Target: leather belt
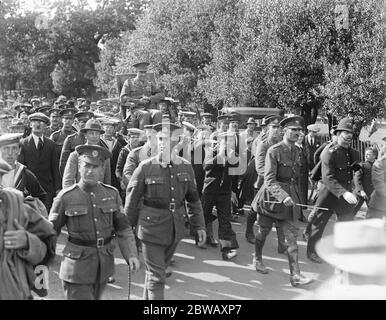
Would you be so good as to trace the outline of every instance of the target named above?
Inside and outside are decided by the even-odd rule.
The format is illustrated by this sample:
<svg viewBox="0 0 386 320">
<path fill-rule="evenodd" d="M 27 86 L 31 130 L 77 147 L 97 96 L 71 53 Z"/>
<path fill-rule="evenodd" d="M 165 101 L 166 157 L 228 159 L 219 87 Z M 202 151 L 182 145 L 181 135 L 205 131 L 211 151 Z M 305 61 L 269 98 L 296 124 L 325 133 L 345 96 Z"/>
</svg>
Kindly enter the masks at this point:
<svg viewBox="0 0 386 320">
<path fill-rule="evenodd" d="M 144 200 L 144 205 L 154 208 L 159 209 L 165 209 L 169 210 L 173 212 L 183 206 L 184 203 L 183 202 L 179 204 L 171 202 L 172 203 L 162 203 L 155 201 L 148 200 Z"/>
<path fill-rule="evenodd" d="M 70 237 L 69 236 L 68 241 L 76 245 L 92 247 L 100 248 L 107 244 L 111 242 L 111 240 L 115 237 L 111 236 L 107 238 L 98 238 L 95 240 L 84 240 Z"/>
<path fill-rule="evenodd" d="M 287 179 L 277 179 L 278 182 L 285 183 L 298 183 L 298 179 L 293 178 L 289 178 Z"/>
</svg>

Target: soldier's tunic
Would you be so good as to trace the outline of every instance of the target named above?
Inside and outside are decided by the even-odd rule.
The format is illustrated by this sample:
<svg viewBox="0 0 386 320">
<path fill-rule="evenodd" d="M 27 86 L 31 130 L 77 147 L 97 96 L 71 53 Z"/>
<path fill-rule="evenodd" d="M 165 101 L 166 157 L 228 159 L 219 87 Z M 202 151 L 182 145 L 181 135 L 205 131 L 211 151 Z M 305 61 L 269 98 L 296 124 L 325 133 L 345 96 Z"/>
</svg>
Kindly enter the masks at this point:
<svg viewBox="0 0 386 320">
<path fill-rule="evenodd" d="M 44 137 L 45 136 L 49 138 L 50 138 L 53 133 L 60 130 L 60 126 L 54 127 L 50 126 L 48 127 L 47 127 L 44 133 Z"/>
<path fill-rule="evenodd" d="M 68 159 L 70 154 L 74 151 L 76 146 L 85 144 L 86 142 L 86 138 L 84 134 L 80 132 L 79 132 L 72 134 L 65 138 L 62 149 L 59 164 L 59 169 L 61 176 L 63 176 L 64 170 Z"/>
<path fill-rule="evenodd" d="M 258 206 L 253 209 L 260 213 L 259 222 L 259 230 L 255 238 L 264 243 L 265 239 L 271 230 L 273 223 L 280 227 L 283 231 L 291 252 L 297 252 L 298 249 L 296 240 L 298 232 L 298 228 L 294 225 L 293 221 L 297 221 L 300 216 L 300 208 L 296 206 L 286 207 L 283 202 L 287 197 L 291 197 L 294 203 L 300 203 L 299 197 L 298 182 L 300 174 L 301 161 L 299 149 L 294 144 L 291 148 L 283 141 L 272 146 L 268 149 L 265 161 L 265 166 L 264 183 L 258 192 L 257 197 L 257 202 Z M 278 202 L 274 203 L 264 201 Z"/>
<path fill-rule="evenodd" d="M 58 159 L 60 159 L 61 153 L 64 143 L 64 142 L 68 135 L 74 134 L 77 132 L 73 130 L 68 131 L 63 129 L 56 131 L 51 134 L 49 138 L 55 142 L 57 148 L 56 148 L 58 156 Z"/>
<path fill-rule="evenodd" d="M 125 209 L 132 227 L 137 225 L 138 237 L 142 242 L 142 247 L 146 270 L 144 299 L 163 299 L 166 274 L 166 269 L 180 240 L 184 237 L 184 216 L 186 212 L 184 204 L 186 199 L 187 205 L 187 213 L 190 219 L 190 223 L 194 231 L 199 230 L 204 230 L 204 221 L 201 204 L 198 195 L 194 178 L 194 174 L 191 164 L 183 158 L 178 157 L 178 163 L 172 162 L 168 165 L 160 163 L 158 155 L 140 163 L 139 167 L 135 170 L 128 186 Z M 143 206 L 139 207 L 140 200 L 143 199 Z"/>
<path fill-rule="evenodd" d="M 160 89 L 151 82 L 146 80 L 142 81 L 137 77 L 133 79 L 128 79 L 124 82 L 120 96 L 121 101 L 126 97 L 126 103 L 129 102 L 135 103 L 138 107 L 139 100 L 145 96 L 149 98 L 151 105 L 155 106 L 154 105 L 164 98 L 164 94 L 162 93 Z M 143 129 L 145 125 L 151 124 L 151 116 L 148 111 L 140 110 L 136 110 L 135 115 L 133 120 L 138 120 L 138 126 L 133 126 L 136 128 Z M 125 104 L 122 104 L 122 113 L 123 119 L 126 119 L 126 108 Z"/>
<path fill-rule="evenodd" d="M 116 189 L 110 186 L 99 183 L 92 187 L 78 183 L 67 189 L 61 191 L 55 199 L 48 219 L 53 223 L 55 231 L 59 234 L 63 226 L 67 226 L 68 240 L 62 252 L 63 258 L 60 268 L 59 277 L 64 283 L 64 288 L 67 299 L 78 299 L 82 300 L 99 299 L 101 295 L 109 277 L 114 274 L 114 262 L 115 236 L 127 238 L 130 246 L 130 255 L 136 257 L 136 250 L 133 233 L 126 215 L 124 214 L 121 200 Z"/>
<path fill-rule="evenodd" d="M 337 144 L 331 146 L 322 152 L 321 157 L 322 185 L 315 206 L 321 207 L 330 209 L 328 211 L 324 210 L 317 210 L 312 221 L 313 225 L 312 231 L 307 244 L 307 254 L 315 253 L 315 244 L 321 237 L 331 215 L 335 212 L 339 221 L 347 221 L 352 220 L 359 209 L 358 205 L 351 205 L 343 198 L 343 194 L 347 191 L 352 192 L 354 188 L 353 177 L 353 170 L 350 165 L 359 160 L 359 153 L 355 150 L 351 148 L 344 148 Z"/>
</svg>

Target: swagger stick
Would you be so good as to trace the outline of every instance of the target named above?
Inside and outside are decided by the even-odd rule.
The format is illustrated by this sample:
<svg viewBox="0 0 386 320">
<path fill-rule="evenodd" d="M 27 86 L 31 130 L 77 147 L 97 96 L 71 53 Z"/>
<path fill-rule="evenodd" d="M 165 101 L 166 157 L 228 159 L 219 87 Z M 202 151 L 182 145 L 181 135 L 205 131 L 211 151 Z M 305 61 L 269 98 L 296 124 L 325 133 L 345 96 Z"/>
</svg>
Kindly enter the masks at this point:
<svg viewBox="0 0 386 320">
<path fill-rule="evenodd" d="M 295 203 L 296 206 L 298 206 L 310 208 L 314 208 L 327 211 L 330 209 L 316 206 L 302 205 L 304 204 Z M 269 203 L 278 204 L 283 202 L 275 201 L 264 201 L 265 203 Z"/>
</svg>

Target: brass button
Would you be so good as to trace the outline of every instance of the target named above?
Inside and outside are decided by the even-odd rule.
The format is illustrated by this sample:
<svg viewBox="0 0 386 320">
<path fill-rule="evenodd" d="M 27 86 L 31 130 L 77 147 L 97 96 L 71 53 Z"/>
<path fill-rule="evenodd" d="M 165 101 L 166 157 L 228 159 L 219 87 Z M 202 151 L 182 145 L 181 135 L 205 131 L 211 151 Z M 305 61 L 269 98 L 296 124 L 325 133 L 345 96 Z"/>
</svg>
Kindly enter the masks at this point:
<svg viewBox="0 0 386 320">
<path fill-rule="evenodd" d="M 98 221 L 95 217 L 94 221 L 97 222 Z"/>
<path fill-rule="evenodd" d="M 154 179 L 152 182 L 153 183 L 155 183 Z"/>
<path fill-rule="evenodd" d="M 101 232 L 97 231 L 95 232 L 98 234 Z"/>
<path fill-rule="evenodd" d="M 175 176 L 171 175 L 171 179 L 173 179 L 173 177 Z"/>
<path fill-rule="evenodd" d="M 175 200 L 176 199 L 172 198 L 171 201 L 174 202 Z"/>
<path fill-rule="evenodd" d="M 171 190 L 174 190 L 174 187 L 171 187 Z"/>
<path fill-rule="evenodd" d="M 93 204 L 94 209 L 96 206 L 96 204 Z"/>
</svg>

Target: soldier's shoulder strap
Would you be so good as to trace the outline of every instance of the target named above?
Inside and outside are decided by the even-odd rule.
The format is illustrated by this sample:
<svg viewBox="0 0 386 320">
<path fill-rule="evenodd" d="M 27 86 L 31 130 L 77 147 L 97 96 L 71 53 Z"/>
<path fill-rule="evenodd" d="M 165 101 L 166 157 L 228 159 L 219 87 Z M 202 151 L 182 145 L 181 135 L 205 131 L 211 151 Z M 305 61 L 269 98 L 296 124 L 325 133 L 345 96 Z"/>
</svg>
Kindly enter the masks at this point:
<svg viewBox="0 0 386 320">
<path fill-rule="evenodd" d="M 332 143 L 328 146 L 327 147 L 329 152 L 332 153 L 336 152 L 339 148 L 340 146 L 338 144 L 334 144 Z"/>
<path fill-rule="evenodd" d="M 72 191 L 78 188 L 78 185 L 76 184 L 73 185 L 63 189 L 58 193 L 57 197 L 64 197 L 62 196 L 67 195 L 71 193 L 71 191 Z"/>
<path fill-rule="evenodd" d="M 99 182 L 101 186 L 102 186 L 108 189 L 112 190 L 116 192 L 118 192 L 118 190 L 113 186 L 108 184 L 102 183 L 104 182 Z"/>
</svg>

